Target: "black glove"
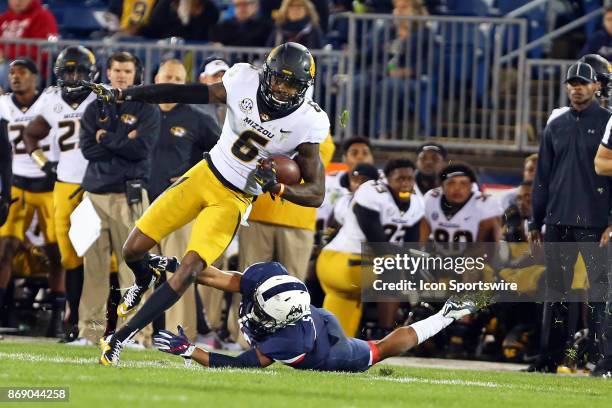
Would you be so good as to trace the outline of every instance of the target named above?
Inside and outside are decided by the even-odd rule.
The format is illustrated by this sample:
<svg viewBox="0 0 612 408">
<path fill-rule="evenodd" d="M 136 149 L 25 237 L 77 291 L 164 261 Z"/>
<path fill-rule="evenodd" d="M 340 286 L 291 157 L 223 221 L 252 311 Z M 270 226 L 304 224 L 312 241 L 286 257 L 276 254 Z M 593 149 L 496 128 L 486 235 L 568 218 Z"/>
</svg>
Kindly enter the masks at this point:
<svg viewBox="0 0 612 408">
<path fill-rule="evenodd" d="M 8 217 L 9 211 L 9 206 L 10 208 L 11 203 L 10 199 L 8 197 L 0 196 L 0 226 L 4 225 Z"/>
<path fill-rule="evenodd" d="M 81 81 L 81 85 L 89 89 L 96 94 L 99 99 L 108 104 L 115 103 L 119 100 L 119 98 L 121 91 L 116 88 L 108 88 L 101 84 L 97 84 L 92 82 L 85 81 Z"/>
<path fill-rule="evenodd" d="M 265 193 L 273 189 L 278 183 L 276 176 L 276 170 L 275 172 L 273 161 L 267 160 L 260 160 L 257 165 L 254 178 L 257 183 L 261 186 L 263 192 Z"/>
<path fill-rule="evenodd" d="M 57 175 L 57 170 L 58 162 L 51 161 L 47 161 L 43 166 L 41 169 L 48 177 L 56 177 Z"/>
</svg>

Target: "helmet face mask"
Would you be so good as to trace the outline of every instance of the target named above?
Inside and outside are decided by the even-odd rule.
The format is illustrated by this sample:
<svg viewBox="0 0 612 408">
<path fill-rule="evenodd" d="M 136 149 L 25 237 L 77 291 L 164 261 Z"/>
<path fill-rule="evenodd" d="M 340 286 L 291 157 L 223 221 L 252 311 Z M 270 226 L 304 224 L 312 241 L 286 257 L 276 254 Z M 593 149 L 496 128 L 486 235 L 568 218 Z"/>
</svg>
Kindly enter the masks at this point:
<svg viewBox="0 0 612 408">
<path fill-rule="evenodd" d="M 94 54 L 89 50 L 82 46 L 70 46 L 63 50 L 58 57 L 55 63 L 54 70 L 57 80 L 58 87 L 75 87 L 79 85 L 80 81 L 85 81 L 95 82 L 98 76 L 98 72 Z"/>
<path fill-rule="evenodd" d="M 266 60 L 263 67 L 263 75 L 259 90 L 264 101 L 269 108 L 282 114 L 290 111 L 303 103 L 307 89 L 314 83 L 314 76 L 315 70 L 314 61 L 308 49 L 299 44 L 293 43 L 285 43 L 273 49 Z"/>
<path fill-rule="evenodd" d="M 58 77 L 58 83 L 60 79 L 64 86 L 70 87 L 74 87 L 79 86 L 80 82 L 83 81 L 89 80 L 89 70 L 82 66 L 79 66 L 74 64 L 70 65 L 66 64 L 65 68 L 60 71 L 61 77 L 62 78 Z"/>
</svg>

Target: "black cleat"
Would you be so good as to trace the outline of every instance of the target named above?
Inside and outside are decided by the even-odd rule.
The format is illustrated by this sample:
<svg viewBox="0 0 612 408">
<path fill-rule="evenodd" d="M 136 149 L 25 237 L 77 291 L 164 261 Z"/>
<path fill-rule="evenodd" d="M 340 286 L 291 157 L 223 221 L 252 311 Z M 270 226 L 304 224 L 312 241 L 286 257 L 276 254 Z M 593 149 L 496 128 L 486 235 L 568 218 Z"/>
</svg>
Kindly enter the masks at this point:
<svg viewBox="0 0 612 408">
<path fill-rule="evenodd" d="M 101 338 L 99 344 L 102 351 L 102 354 L 100 358 L 99 363 L 106 366 L 117 366 L 119 362 L 120 354 L 123 348 L 123 344 L 115 339 L 112 335 L 105 338 Z"/>
</svg>

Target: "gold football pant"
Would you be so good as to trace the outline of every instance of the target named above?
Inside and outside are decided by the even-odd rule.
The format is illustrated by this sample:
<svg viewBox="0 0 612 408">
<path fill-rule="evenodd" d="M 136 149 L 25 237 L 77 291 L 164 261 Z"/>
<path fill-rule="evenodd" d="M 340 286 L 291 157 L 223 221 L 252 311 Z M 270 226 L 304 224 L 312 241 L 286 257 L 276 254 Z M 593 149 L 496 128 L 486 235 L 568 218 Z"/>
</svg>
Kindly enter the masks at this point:
<svg viewBox="0 0 612 408">
<path fill-rule="evenodd" d="M 160 196 L 153 203 L 136 223 L 139 230 L 158 243 L 169 234 L 195 219 L 190 239 L 185 252 L 192 251 L 196 252 L 208 265 L 212 265 L 223 253 L 231 241 L 242 218 L 252 200 L 252 196 L 232 189 L 224 185 L 215 175 L 206 161 L 202 160 L 187 172 Z"/>
<path fill-rule="evenodd" d="M 38 222 L 44 237 L 46 244 L 51 244 L 56 242 L 56 238 L 53 214 L 53 192 L 30 192 L 12 185 L 11 192 L 12 197 L 18 200 L 11 205 L 8 217 L 6 222 L 0 229 L 0 237 L 13 237 L 17 238 L 22 242 L 25 238 L 25 233 L 29 226 L 35 210 L 38 215 Z"/>
<path fill-rule="evenodd" d="M 327 250 L 323 249 L 318 257 L 316 265 L 317 276 L 325 293 L 323 307 L 335 315 L 340 323 L 347 337 L 354 337 L 359 327 L 362 315 L 361 294 L 361 256 L 357 254 Z"/>
</svg>

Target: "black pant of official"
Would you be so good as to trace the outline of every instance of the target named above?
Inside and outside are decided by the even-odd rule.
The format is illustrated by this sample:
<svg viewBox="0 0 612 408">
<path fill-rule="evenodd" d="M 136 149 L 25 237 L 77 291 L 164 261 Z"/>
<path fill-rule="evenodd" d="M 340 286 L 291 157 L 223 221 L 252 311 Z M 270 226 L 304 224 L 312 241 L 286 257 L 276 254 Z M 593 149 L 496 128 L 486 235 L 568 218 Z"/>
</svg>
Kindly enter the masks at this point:
<svg viewBox="0 0 612 408">
<path fill-rule="evenodd" d="M 586 317 L 591 339 L 600 339 L 604 330 L 605 304 L 608 288 L 607 248 L 599 248 L 598 243 L 606 227 L 592 228 L 583 228 L 568 226 L 547 224 L 544 239 L 545 243 L 546 269 L 544 282 L 545 286 L 545 307 L 552 310 L 545 310 L 544 316 L 556 314 L 555 319 L 549 318 L 552 324 L 561 321 L 565 328 L 565 335 L 550 342 L 548 340 L 548 333 L 543 329 L 542 338 L 542 345 L 552 349 L 564 347 L 573 342 L 573 336 L 576 331 L 581 307 L 580 302 L 589 302 L 588 312 Z M 587 292 L 571 289 L 578 253 L 580 253 L 585 263 L 589 284 L 589 288 Z M 591 353 L 602 353 L 602 345 L 599 341 L 598 349 L 592 348 Z M 592 355 L 588 360 L 595 361 L 597 356 Z M 550 330 L 550 323 L 546 323 L 547 329 Z"/>
</svg>

